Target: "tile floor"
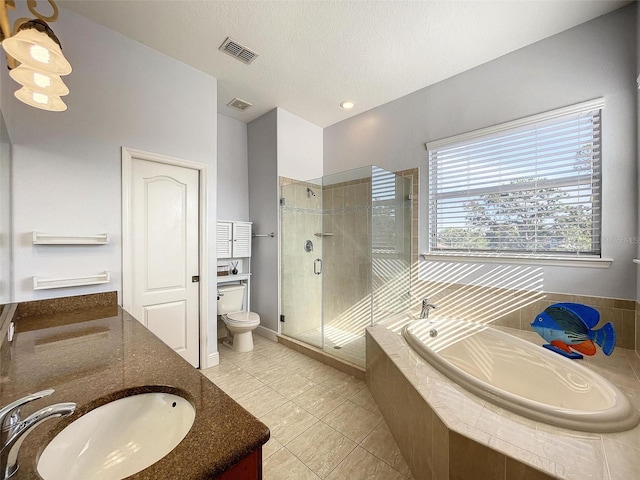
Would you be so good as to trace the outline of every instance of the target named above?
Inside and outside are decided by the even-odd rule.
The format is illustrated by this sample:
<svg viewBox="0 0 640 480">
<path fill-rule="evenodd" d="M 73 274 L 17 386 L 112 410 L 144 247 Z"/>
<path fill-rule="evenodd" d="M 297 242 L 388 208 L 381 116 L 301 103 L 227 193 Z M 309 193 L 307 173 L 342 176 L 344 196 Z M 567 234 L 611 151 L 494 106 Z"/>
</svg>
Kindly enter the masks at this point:
<svg viewBox="0 0 640 480">
<path fill-rule="evenodd" d="M 364 382 L 260 336 L 254 334 L 255 350 L 245 353 L 237 353 L 220 343 L 220 365 L 201 371 L 212 381 L 270 428 L 271 438 L 263 448 L 263 480 L 315 480 L 319 479 L 338 480 L 393 480 L 412 479 L 409 469 Z"/>
</svg>

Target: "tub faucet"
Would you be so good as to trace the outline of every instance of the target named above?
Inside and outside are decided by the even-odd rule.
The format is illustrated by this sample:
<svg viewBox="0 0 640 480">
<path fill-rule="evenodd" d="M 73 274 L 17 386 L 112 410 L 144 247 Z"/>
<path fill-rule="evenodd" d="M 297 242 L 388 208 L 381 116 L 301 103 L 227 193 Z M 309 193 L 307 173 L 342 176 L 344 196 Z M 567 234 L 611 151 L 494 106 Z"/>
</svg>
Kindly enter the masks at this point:
<svg viewBox="0 0 640 480">
<path fill-rule="evenodd" d="M 428 299 L 426 298 L 422 300 L 422 306 L 420 316 L 419 318 L 422 319 L 428 318 L 429 316 L 430 309 L 436 309 L 437 307 L 436 305 L 428 303 Z"/>
<path fill-rule="evenodd" d="M 28 395 L 5 406 L 0 409 L 0 478 L 4 480 L 9 479 L 18 469 L 18 453 L 23 441 L 32 430 L 41 423 L 50 418 L 65 416 L 73 413 L 76 407 L 76 403 L 61 403 L 44 407 L 22 421 L 20 413 L 22 406 L 32 401 L 51 395 L 55 390 L 49 389 Z"/>
</svg>

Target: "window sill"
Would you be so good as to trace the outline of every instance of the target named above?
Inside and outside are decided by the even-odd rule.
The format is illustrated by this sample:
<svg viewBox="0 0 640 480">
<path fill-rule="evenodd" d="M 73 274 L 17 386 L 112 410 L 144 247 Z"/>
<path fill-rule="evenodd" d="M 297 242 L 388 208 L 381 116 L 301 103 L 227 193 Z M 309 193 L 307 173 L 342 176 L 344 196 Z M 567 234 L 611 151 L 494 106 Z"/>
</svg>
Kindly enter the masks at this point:
<svg viewBox="0 0 640 480">
<path fill-rule="evenodd" d="M 421 255 L 423 259 L 433 261 L 465 262 L 472 263 L 491 263 L 514 264 L 525 264 L 555 266 L 579 267 L 592 268 L 609 268 L 613 262 L 613 258 L 601 258 L 557 256 L 550 255 L 546 256 L 516 255 L 492 254 L 452 253 L 425 253 Z"/>
</svg>

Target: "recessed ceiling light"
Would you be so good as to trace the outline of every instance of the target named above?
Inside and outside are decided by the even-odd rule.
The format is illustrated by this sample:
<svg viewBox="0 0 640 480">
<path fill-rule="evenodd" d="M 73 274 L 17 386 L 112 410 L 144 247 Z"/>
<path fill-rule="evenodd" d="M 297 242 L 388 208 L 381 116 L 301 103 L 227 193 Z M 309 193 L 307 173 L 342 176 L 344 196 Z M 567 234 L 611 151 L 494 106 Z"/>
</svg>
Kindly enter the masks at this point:
<svg viewBox="0 0 640 480">
<path fill-rule="evenodd" d="M 355 105 L 352 101 L 344 101 L 340 103 L 340 105 L 343 109 L 348 110 L 352 109 Z"/>
</svg>

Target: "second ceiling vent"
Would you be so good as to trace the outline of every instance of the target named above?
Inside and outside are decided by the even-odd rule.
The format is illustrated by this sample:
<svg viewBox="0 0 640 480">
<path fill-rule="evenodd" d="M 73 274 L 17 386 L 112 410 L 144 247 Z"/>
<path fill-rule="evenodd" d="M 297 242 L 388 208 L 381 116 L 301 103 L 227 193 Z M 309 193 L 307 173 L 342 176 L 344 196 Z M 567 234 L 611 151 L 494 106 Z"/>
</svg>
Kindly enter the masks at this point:
<svg viewBox="0 0 640 480">
<path fill-rule="evenodd" d="M 227 106 L 236 110 L 240 111 L 244 111 L 250 107 L 252 106 L 252 104 L 244 100 L 243 100 L 236 97 L 228 103 Z"/>
<path fill-rule="evenodd" d="M 218 49 L 234 57 L 240 61 L 246 64 L 250 64 L 253 60 L 259 56 L 259 54 L 251 50 L 245 46 L 237 42 L 230 37 L 228 37 L 222 44 Z"/>
</svg>

